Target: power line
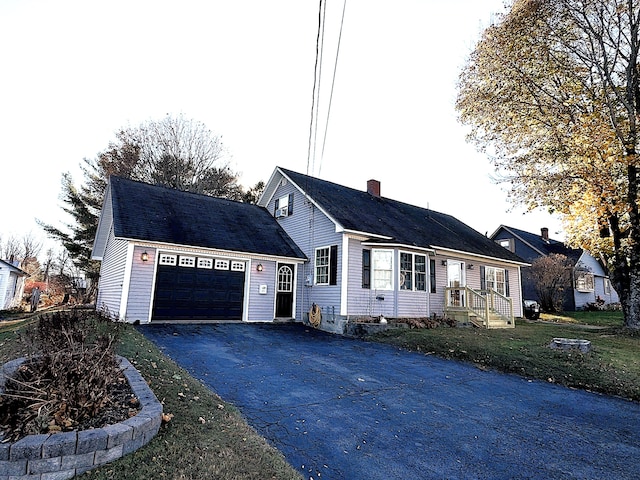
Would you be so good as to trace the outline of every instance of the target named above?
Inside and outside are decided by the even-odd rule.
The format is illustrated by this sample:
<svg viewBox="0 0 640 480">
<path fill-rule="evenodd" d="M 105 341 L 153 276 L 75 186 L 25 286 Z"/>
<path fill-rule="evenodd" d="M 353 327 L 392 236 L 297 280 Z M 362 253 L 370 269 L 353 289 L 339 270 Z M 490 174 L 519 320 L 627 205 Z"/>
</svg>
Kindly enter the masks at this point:
<svg viewBox="0 0 640 480">
<path fill-rule="evenodd" d="M 314 79 L 312 93 L 312 99 L 310 120 L 309 129 L 307 167 L 306 172 L 308 176 L 310 173 L 310 166 L 312 155 L 312 145 L 314 145 L 313 149 L 314 162 L 315 160 L 315 144 L 314 140 L 315 136 L 314 128 L 317 132 L 317 99 L 319 96 L 319 90 L 321 66 L 321 52 L 323 40 L 324 22 L 324 17 L 323 13 L 327 8 L 323 9 L 324 0 L 319 0 L 318 19 L 318 29 L 316 39 L 316 54 L 314 68 Z"/>
<path fill-rule="evenodd" d="M 335 59 L 330 95 L 328 109 L 326 119 L 321 153 L 320 162 L 318 173 L 320 176 L 324 154 L 329 123 L 336 76 L 339 55 L 344 22 L 346 8 L 346 4 L 347 0 L 344 0 L 340 27 Z"/>
</svg>

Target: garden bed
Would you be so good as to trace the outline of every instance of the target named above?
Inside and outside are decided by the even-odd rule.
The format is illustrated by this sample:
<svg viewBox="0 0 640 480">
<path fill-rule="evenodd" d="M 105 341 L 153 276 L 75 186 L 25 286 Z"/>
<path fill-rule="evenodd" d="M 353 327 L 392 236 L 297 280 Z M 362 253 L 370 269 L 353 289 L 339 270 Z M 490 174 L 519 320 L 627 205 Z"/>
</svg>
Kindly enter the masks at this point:
<svg viewBox="0 0 640 480">
<path fill-rule="evenodd" d="M 157 434 L 162 422 L 162 406 L 138 371 L 123 357 L 117 357 L 121 368 L 133 392 L 140 404 L 141 409 L 136 415 L 122 422 L 93 429 L 50 434 L 29 435 L 15 442 L 1 442 L 2 438 L 0 433 L 0 478 L 11 478 L 17 480 L 54 479 L 59 480 L 68 479 L 104 464 L 111 462 L 144 446 Z M 26 359 L 20 358 L 5 364 L 0 372 L 0 394 L 3 390 L 6 377 L 13 375 Z"/>
</svg>

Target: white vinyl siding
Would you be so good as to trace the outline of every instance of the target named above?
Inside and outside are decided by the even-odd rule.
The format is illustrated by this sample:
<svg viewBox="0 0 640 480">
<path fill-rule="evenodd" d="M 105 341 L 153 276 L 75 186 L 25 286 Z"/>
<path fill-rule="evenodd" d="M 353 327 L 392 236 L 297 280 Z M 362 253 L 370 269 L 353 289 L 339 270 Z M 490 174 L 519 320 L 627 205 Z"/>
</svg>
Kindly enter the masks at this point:
<svg viewBox="0 0 640 480">
<path fill-rule="evenodd" d="M 152 248 L 144 248 L 139 246 L 134 248 L 129 285 L 129 290 L 126 308 L 125 319 L 129 322 L 139 321 L 146 324 L 150 317 L 150 307 L 154 276 L 154 267 L 156 254 L 156 250 Z M 140 260 L 142 251 L 148 252 L 148 261 L 144 262 Z"/>
<path fill-rule="evenodd" d="M 342 233 L 336 232 L 336 225 L 309 201 L 300 201 L 296 203 L 295 198 L 304 198 L 299 190 L 290 182 L 283 182 L 277 189 L 269 203 L 266 207 L 270 212 L 274 211 L 275 199 L 294 193 L 294 214 L 279 220 L 281 226 L 304 253 L 309 260 L 298 268 L 297 277 L 296 300 L 296 317 L 302 319 L 314 303 L 322 307 L 323 315 L 327 311 L 340 315 L 341 305 L 342 272 L 338 268 L 336 285 L 326 285 L 310 288 L 306 284 L 314 285 L 315 279 L 315 249 L 323 247 L 337 245 L 337 266 L 342 265 Z"/>
<path fill-rule="evenodd" d="M 112 228 L 107 242 L 101 266 L 99 283 L 98 288 L 97 309 L 105 311 L 110 315 L 116 317 L 119 315 L 125 269 L 128 241 L 114 238 Z"/>
</svg>

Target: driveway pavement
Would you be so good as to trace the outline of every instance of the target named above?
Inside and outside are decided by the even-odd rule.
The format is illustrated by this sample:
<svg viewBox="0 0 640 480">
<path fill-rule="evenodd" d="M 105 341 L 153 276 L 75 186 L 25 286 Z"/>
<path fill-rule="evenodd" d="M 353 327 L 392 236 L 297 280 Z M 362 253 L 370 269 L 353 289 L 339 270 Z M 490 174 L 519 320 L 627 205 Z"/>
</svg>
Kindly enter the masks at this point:
<svg viewBox="0 0 640 480">
<path fill-rule="evenodd" d="M 277 447 L 307 479 L 335 479 L 636 479 L 640 477 L 640 404 L 499 373 L 482 371 L 469 365 L 404 351 L 393 347 L 334 336 L 295 324 L 277 325 L 217 324 L 213 325 L 149 325 L 139 329 L 173 359 L 226 400 L 236 405 L 255 429 Z"/>
</svg>

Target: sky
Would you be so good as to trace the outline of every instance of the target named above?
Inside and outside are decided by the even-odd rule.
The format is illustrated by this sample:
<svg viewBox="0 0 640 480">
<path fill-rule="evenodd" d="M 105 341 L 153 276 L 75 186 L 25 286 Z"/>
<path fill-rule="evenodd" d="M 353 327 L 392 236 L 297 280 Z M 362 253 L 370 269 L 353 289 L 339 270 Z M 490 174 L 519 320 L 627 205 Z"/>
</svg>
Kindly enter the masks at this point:
<svg viewBox="0 0 640 480">
<path fill-rule="evenodd" d="M 529 213 L 507 201 L 508 185 L 494 183 L 490 160 L 467 143 L 454 108 L 458 75 L 480 34 L 495 14 L 503 11 L 503 0 L 347 0 L 340 36 L 344 0 L 327 0 L 315 154 L 308 156 L 319 1 L 303 0 L 173 0 L 55 0 L 0 0 L 0 239 L 28 234 L 45 237 L 35 219 L 61 227 L 67 219 L 60 208 L 61 175 L 69 171 L 78 185 L 83 179 L 78 165 L 105 149 L 118 129 L 177 114 L 203 123 L 223 140 L 232 169 L 240 174 L 240 183 L 247 187 L 268 179 L 277 165 L 364 191 L 368 179 L 379 179 L 383 196 L 450 214 L 484 234 L 503 224 L 533 232 L 547 226 L 553 238 L 564 239 L 559 219 L 541 211 Z M 339 37 L 340 44 L 332 96 L 332 81 Z"/>
</svg>

